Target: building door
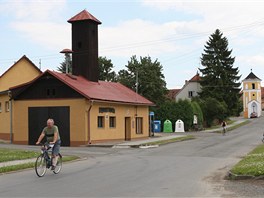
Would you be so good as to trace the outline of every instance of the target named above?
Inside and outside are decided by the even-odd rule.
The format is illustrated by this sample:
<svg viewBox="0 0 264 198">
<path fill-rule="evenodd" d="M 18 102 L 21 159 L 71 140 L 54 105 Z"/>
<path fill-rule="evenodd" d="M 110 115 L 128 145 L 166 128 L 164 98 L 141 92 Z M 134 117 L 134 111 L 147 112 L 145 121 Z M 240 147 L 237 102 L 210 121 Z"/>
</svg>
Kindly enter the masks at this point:
<svg viewBox="0 0 264 198">
<path fill-rule="evenodd" d="M 50 118 L 54 119 L 56 125 L 58 126 L 61 139 L 62 143 L 62 146 L 70 146 L 70 108 L 68 107 L 29 107 L 28 109 L 29 131 L 29 140 L 28 138 L 29 145 L 34 145 L 43 129 L 46 125 L 46 122 L 48 118 Z"/>
<path fill-rule="evenodd" d="M 131 118 L 129 117 L 125 117 L 125 141 L 130 141 L 131 139 Z"/>
</svg>

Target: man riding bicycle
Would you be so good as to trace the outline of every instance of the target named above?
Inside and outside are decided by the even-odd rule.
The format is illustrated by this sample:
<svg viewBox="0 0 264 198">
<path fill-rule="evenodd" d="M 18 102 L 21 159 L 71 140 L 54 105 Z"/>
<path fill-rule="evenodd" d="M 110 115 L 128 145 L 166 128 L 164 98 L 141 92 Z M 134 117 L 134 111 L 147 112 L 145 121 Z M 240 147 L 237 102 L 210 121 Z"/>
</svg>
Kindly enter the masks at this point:
<svg viewBox="0 0 264 198">
<path fill-rule="evenodd" d="M 50 169 L 54 170 L 56 166 L 58 159 L 60 151 L 60 148 L 61 142 L 58 128 L 55 124 L 54 126 L 54 120 L 52 119 L 48 119 L 47 121 L 47 125 L 43 130 L 36 143 L 37 145 L 40 144 L 40 143 L 44 137 L 46 137 L 47 143 L 50 144 L 54 144 L 53 148 L 52 149 L 52 168 Z"/>
</svg>

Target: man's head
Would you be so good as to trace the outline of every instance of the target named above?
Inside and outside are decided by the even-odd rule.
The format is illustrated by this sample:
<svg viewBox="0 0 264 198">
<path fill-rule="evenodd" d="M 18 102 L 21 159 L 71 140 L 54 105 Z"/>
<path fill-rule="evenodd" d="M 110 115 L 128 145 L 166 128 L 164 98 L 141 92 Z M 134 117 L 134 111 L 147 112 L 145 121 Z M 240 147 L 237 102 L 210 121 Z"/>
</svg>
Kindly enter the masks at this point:
<svg viewBox="0 0 264 198">
<path fill-rule="evenodd" d="M 53 126 L 54 124 L 54 120 L 50 118 L 50 119 L 47 120 L 47 127 L 49 127 L 49 128 Z"/>
</svg>

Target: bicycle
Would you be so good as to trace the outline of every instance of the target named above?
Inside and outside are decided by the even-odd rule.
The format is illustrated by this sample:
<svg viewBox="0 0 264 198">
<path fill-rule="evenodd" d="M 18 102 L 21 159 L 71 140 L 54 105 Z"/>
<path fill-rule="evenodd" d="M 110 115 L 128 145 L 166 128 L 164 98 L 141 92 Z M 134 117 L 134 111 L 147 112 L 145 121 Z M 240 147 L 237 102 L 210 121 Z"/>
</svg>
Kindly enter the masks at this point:
<svg viewBox="0 0 264 198">
<path fill-rule="evenodd" d="M 43 145 L 42 143 L 41 148 L 41 153 L 37 158 L 35 164 L 35 171 L 38 177 L 42 177 L 45 175 L 46 171 L 52 167 L 52 163 L 51 150 L 52 149 L 54 145 L 45 144 Z M 61 170 L 62 166 L 62 157 L 60 153 L 59 152 L 59 157 L 55 168 L 53 171 L 54 174 L 58 174 Z"/>
<path fill-rule="evenodd" d="M 222 134 L 224 137 L 226 133 L 226 127 L 223 127 Z"/>
</svg>

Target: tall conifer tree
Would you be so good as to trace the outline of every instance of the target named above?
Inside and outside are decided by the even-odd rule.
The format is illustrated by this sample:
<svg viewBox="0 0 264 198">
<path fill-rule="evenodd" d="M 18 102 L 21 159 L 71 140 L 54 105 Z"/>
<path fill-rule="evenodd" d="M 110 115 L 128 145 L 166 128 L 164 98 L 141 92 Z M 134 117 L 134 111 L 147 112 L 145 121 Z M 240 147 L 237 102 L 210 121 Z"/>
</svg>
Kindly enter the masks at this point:
<svg viewBox="0 0 264 198">
<path fill-rule="evenodd" d="M 228 41 L 226 37 L 224 37 L 222 32 L 218 28 L 209 38 L 205 46 L 204 53 L 202 53 L 201 62 L 202 68 L 198 68 L 202 74 L 201 80 L 202 90 L 200 94 L 201 98 L 204 99 L 211 97 L 217 99 L 219 102 L 226 103 L 228 110 L 228 114 L 232 115 L 236 114 L 239 107 L 239 102 L 240 82 L 239 82 L 241 75 L 239 75 L 239 68 L 234 67 L 235 57 L 231 57 L 232 50 L 228 50 Z"/>
</svg>

